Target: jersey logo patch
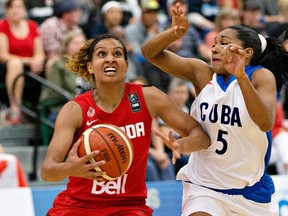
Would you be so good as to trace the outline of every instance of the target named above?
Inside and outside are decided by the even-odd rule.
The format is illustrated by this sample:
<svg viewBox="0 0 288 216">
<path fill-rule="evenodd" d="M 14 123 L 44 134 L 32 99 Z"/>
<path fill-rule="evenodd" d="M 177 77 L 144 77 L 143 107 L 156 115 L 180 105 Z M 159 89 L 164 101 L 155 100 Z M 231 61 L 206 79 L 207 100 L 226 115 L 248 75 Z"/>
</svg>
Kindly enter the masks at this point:
<svg viewBox="0 0 288 216">
<path fill-rule="evenodd" d="M 94 116 L 95 113 L 95 109 L 90 106 L 87 112 L 88 117 L 90 117 Z"/>
<path fill-rule="evenodd" d="M 86 121 L 86 125 L 89 126 L 95 122 L 99 120 L 98 119 L 90 121 L 88 121 L 90 120 Z"/>
<path fill-rule="evenodd" d="M 131 106 L 133 112 L 137 112 L 141 110 L 141 108 L 137 93 L 132 93 L 128 95 L 128 98 L 130 102 L 130 106 Z"/>
</svg>

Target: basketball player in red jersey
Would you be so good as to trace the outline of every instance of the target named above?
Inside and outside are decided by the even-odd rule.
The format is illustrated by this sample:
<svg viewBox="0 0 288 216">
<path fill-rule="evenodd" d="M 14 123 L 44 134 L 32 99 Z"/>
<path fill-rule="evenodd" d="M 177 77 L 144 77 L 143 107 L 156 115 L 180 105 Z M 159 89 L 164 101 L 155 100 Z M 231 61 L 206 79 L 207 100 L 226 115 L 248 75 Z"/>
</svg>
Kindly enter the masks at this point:
<svg viewBox="0 0 288 216">
<path fill-rule="evenodd" d="M 47 154 L 41 169 L 42 180 L 53 182 L 60 181 L 69 176 L 69 180 L 66 191 L 60 192 L 54 201 L 53 206 L 46 215 L 53 216 L 76 216 L 83 215 L 87 216 L 126 215 L 152 216 L 152 209 L 146 205 L 147 191 L 145 178 L 148 154 L 150 143 L 152 118 L 158 116 L 180 134 L 184 137 L 176 141 L 181 144 L 189 142 L 195 151 L 207 148 L 210 144 L 210 140 L 196 121 L 187 114 L 183 112 L 171 101 L 167 95 L 154 87 L 148 86 L 144 87 L 140 84 L 124 83 L 128 67 L 127 50 L 121 41 L 113 35 L 102 35 L 94 39 L 90 40 L 77 52 L 70 58 L 67 64 L 67 68 L 87 80 L 93 80 L 96 88 L 81 95 L 64 105 L 57 118 L 54 133 L 48 148 Z M 89 155 L 79 158 L 77 151 L 80 143 L 79 138 L 84 131 L 94 125 L 104 123 L 113 124 L 123 128 L 133 143 L 134 153 L 134 159 L 130 168 L 123 176 L 113 181 L 105 181 L 101 176 L 105 172 L 96 172 L 94 168 L 103 166 L 106 161 L 100 161 L 90 164 L 89 160 L 98 154 L 98 150 Z"/>
</svg>

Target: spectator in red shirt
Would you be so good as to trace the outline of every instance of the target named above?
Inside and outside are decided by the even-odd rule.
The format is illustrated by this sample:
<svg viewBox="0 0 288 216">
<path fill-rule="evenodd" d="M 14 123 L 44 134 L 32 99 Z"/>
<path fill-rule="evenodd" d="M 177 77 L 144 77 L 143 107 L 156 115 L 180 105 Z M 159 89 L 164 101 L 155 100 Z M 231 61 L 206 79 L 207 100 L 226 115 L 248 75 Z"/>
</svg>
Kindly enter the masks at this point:
<svg viewBox="0 0 288 216">
<path fill-rule="evenodd" d="M 24 77 L 18 80 L 15 90 L 15 101 L 12 96 L 12 86 L 15 79 L 18 75 L 23 73 L 26 68 L 38 74 L 43 71 L 43 67 L 45 56 L 39 30 L 36 22 L 25 18 L 26 12 L 25 4 L 23 0 L 8 0 L 5 5 L 5 18 L 0 20 L 0 60 L 6 68 L 1 76 L 5 77 L 6 86 L 10 104 L 10 108 L 7 121 L 12 124 L 18 124 L 22 123 L 21 113 L 17 103 L 21 103 L 24 86 Z"/>
</svg>

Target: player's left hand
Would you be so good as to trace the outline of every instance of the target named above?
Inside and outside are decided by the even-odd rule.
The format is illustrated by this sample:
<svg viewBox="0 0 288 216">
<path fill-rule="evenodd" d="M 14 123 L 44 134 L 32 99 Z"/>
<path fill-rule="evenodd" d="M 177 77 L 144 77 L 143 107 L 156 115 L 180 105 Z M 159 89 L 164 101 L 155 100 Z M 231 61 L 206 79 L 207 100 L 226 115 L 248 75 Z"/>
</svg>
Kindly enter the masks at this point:
<svg viewBox="0 0 288 216">
<path fill-rule="evenodd" d="M 180 151 L 180 144 L 178 143 L 173 135 L 173 131 L 171 129 L 169 132 L 168 137 L 166 136 L 161 132 L 155 129 L 153 130 L 156 135 L 163 139 L 164 143 L 172 150 L 173 155 L 172 159 L 172 163 L 175 164 L 177 159 L 181 158 Z"/>
<path fill-rule="evenodd" d="M 229 44 L 227 45 L 223 45 L 223 47 L 226 52 L 222 57 L 222 62 L 224 62 L 224 66 L 226 70 L 228 73 L 233 75 L 237 78 L 241 78 L 243 75 L 247 75 L 245 73 L 245 67 L 246 55 L 245 51 L 241 46 L 233 44 Z"/>
</svg>

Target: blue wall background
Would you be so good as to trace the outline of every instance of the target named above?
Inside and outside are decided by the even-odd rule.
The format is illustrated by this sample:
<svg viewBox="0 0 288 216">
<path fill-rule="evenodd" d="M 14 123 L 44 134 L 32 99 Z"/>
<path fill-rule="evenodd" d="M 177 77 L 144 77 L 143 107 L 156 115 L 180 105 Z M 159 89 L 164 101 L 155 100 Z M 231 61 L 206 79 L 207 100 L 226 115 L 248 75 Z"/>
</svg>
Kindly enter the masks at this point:
<svg viewBox="0 0 288 216">
<path fill-rule="evenodd" d="M 164 216 L 162 215 L 171 216 L 177 216 L 181 215 L 182 188 L 181 182 L 175 181 L 167 181 L 163 182 L 147 182 L 148 190 L 148 196 L 147 203 L 154 211 L 153 215 L 158 216 Z M 60 191 L 65 190 L 66 186 L 51 186 L 47 187 L 43 186 L 32 188 L 32 193 L 35 212 L 35 216 L 44 216 L 52 205 L 53 201 L 56 196 Z"/>
<path fill-rule="evenodd" d="M 177 181 L 163 181 L 161 182 L 147 182 L 148 190 L 148 195 L 147 204 L 152 207 L 154 211 L 153 216 L 181 216 L 182 188 L 181 182 Z M 41 186 L 32 188 L 32 193 L 35 212 L 35 216 L 44 216 L 52 205 L 53 201 L 56 196 L 60 191 L 65 190 L 66 186 L 51 186 L 47 187 Z M 276 191 L 279 201 L 280 212 L 279 216 L 288 216 L 288 175 L 286 176 L 273 176 L 274 184 L 275 182 Z"/>
</svg>

